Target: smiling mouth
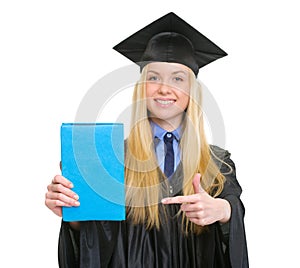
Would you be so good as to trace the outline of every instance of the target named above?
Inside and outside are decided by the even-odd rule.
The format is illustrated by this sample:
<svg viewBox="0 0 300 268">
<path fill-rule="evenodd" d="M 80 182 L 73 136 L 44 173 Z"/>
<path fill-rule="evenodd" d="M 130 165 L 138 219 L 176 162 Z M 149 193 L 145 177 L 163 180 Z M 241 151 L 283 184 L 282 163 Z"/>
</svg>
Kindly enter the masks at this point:
<svg viewBox="0 0 300 268">
<path fill-rule="evenodd" d="M 176 100 L 168 100 L 156 99 L 154 100 L 160 104 L 165 105 L 173 104 L 175 101 Z"/>
</svg>

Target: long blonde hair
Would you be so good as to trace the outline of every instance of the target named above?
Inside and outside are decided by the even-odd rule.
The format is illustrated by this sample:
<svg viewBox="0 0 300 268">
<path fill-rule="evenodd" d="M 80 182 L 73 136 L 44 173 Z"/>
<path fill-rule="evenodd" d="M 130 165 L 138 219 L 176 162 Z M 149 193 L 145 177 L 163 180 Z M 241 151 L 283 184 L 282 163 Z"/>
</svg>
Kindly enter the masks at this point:
<svg viewBox="0 0 300 268">
<path fill-rule="evenodd" d="M 127 214 L 130 219 L 133 223 L 143 223 L 148 228 L 154 227 L 159 228 L 161 223 L 160 215 L 158 206 L 162 196 L 163 187 L 165 178 L 161 175 L 154 150 L 153 137 L 148 116 L 146 101 L 146 82 L 147 65 L 143 70 L 140 80 L 135 86 L 134 90 L 133 99 L 131 121 L 131 130 L 127 140 L 127 145 L 125 163 L 126 196 Z M 223 188 L 225 178 L 211 157 L 211 150 L 206 138 L 204 131 L 203 112 L 201 108 L 201 103 L 202 97 L 201 90 L 201 86 L 195 77 L 192 71 L 190 71 L 190 100 L 183 121 L 183 132 L 180 142 L 181 156 L 184 178 L 182 186 L 182 190 L 184 195 L 194 194 L 192 182 L 195 173 L 201 173 L 201 185 L 210 195 L 215 196 L 219 195 Z M 183 223 L 186 232 L 191 231 L 199 234 L 204 228 L 192 223 L 183 214 Z"/>
</svg>

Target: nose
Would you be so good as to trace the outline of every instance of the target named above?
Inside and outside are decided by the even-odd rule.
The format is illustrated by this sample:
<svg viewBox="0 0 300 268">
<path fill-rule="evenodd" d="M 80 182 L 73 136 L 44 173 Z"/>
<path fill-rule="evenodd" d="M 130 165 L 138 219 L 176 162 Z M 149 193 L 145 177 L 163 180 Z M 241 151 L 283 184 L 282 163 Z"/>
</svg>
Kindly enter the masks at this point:
<svg viewBox="0 0 300 268">
<path fill-rule="evenodd" d="M 167 84 L 163 82 L 159 84 L 159 90 L 158 88 L 159 93 L 164 95 L 170 93 L 171 89 L 171 87 Z"/>
</svg>

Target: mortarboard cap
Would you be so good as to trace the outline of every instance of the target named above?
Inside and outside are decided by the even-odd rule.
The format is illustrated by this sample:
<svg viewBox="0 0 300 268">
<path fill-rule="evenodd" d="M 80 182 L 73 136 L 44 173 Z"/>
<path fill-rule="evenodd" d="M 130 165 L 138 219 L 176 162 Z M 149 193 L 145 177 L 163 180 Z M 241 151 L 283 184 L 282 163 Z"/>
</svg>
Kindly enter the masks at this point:
<svg viewBox="0 0 300 268">
<path fill-rule="evenodd" d="M 171 12 L 158 19 L 132 35 L 114 47 L 114 49 L 129 59 L 137 64 L 142 68 L 149 62 L 169 62 L 180 63 L 190 68 L 195 74 L 197 76 L 199 69 L 213 61 L 227 55 L 227 53 L 220 48 L 198 31 L 182 19 L 172 12 Z"/>
</svg>

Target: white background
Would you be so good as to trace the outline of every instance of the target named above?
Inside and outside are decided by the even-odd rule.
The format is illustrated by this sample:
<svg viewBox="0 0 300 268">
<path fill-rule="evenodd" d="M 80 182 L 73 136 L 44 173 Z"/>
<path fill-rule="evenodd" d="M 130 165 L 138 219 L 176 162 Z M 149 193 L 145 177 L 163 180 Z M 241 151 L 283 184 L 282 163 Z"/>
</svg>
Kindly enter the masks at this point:
<svg viewBox="0 0 300 268">
<path fill-rule="evenodd" d="M 44 206 L 44 193 L 53 176 L 59 172 L 60 150 L 59 130 L 61 122 L 73 122 L 80 102 L 84 95 L 95 82 L 108 73 L 130 62 L 112 49 L 114 45 L 152 21 L 172 10 L 224 49 L 230 55 L 202 69 L 198 75 L 213 95 L 221 110 L 226 128 L 226 147 L 231 153 L 237 167 L 238 178 L 244 190 L 242 198 L 246 207 L 246 223 L 250 263 L 251 267 L 296 267 L 298 253 L 295 245 L 299 240 L 298 215 L 299 163 L 299 99 L 297 94 L 300 89 L 299 76 L 299 28 L 300 22 L 297 1 L 256 0 L 248 1 L 229 0 L 225 1 L 193 1 L 149 1 L 30 1 L 0 1 L 0 53 L 1 179 L 0 189 L 1 219 L 1 267 L 57 267 L 57 243 L 60 220 Z M 110 113 L 117 113 L 119 107 Z M 123 98 L 128 103 L 131 98 Z"/>
</svg>

